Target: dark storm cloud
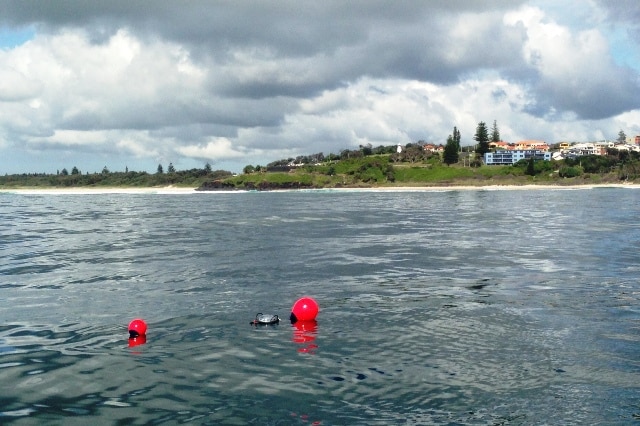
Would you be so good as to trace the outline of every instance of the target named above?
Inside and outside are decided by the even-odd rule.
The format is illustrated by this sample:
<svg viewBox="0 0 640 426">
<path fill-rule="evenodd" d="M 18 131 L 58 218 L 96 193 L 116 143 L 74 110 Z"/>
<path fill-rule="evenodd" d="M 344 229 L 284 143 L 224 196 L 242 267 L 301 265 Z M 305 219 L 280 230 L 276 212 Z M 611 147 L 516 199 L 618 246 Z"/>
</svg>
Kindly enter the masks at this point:
<svg viewBox="0 0 640 426">
<path fill-rule="evenodd" d="M 275 126 L 281 123 L 283 114 L 292 109 L 291 102 L 284 98 L 264 100 L 260 102 L 244 99 L 217 98 L 199 102 L 181 103 L 170 100 L 163 102 L 146 103 L 129 100 L 126 105 L 115 106 L 107 111 L 93 111 L 82 109 L 60 120 L 60 127 L 65 129 L 86 130 L 106 129 L 153 130 L 182 127 L 197 123 L 208 129 L 209 125 L 238 127 Z"/>
<path fill-rule="evenodd" d="M 594 120 L 606 118 L 640 107 L 640 100 L 637 95 L 640 88 L 634 75 L 628 70 L 613 70 L 611 74 L 590 80 L 586 79 L 579 81 L 564 81 L 542 82 L 538 88 L 540 103 L 538 113 L 533 115 L 545 116 L 552 108 L 561 111 L 574 111 L 581 119 Z"/>
<path fill-rule="evenodd" d="M 120 28 L 125 27 L 141 36 L 158 37 L 190 46 L 195 57 L 207 58 L 218 64 L 233 63 L 235 52 L 250 49 L 263 50 L 270 53 L 274 61 L 283 59 L 331 61 L 337 71 L 330 72 L 318 65 L 323 75 L 312 88 L 333 87 L 341 81 L 353 79 L 361 75 L 410 77 L 438 81 L 453 81 L 458 73 L 477 63 L 477 55 L 484 52 L 489 55 L 506 51 L 482 45 L 482 37 L 476 37 L 466 53 L 453 60 L 447 57 L 451 38 L 450 25 L 460 13 L 478 13 L 516 6 L 516 1 L 431 1 L 427 2 L 405 1 L 334 1 L 312 2 L 287 1 L 273 2 L 243 1 L 216 2 L 204 1 L 177 2 L 169 1 L 138 2 L 118 1 L 101 2 L 68 0 L 38 3 L 7 1 L 0 3 L 0 22 L 15 25 L 40 25 L 52 32 L 61 27 L 83 27 L 96 41 L 105 40 Z M 284 87 L 271 88 L 301 95 L 308 93 L 299 86 Z M 504 36 L 497 27 L 493 34 L 492 46 L 501 46 Z M 487 59 L 500 62 L 505 60 L 500 54 Z"/>
</svg>

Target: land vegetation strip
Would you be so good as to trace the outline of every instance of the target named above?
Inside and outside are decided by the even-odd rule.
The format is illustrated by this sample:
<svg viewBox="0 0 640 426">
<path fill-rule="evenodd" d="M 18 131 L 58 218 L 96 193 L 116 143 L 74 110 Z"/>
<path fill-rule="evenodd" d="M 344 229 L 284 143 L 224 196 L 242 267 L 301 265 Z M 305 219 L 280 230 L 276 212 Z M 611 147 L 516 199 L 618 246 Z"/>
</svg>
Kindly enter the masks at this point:
<svg viewBox="0 0 640 426">
<path fill-rule="evenodd" d="M 158 173 L 134 172 L 111 172 L 105 169 L 100 173 L 19 174 L 0 176 L 0 188 L 179 188 L 196 188 L 200 190 L 264 190 L 287 189 L 355 188 L 434 187 L 465 186 L 471 187 L 545 185 L 559 186 L 592 185 L 606 185 L 622 183 L 640 183 L 640 156 L 635 153 L 599 155 L 589 155 L 569 160 L 524 160 L 512 165 L 488 166 L 479 161 L 472 161 L 469 156 L 462 157 L 459 162 L 447 165 L 439 155 L 402 157 L 392 154 L 366 154 L 352 150 L 348 155 L 326 157 L 322 162 L 310 162 L 287 165 L 286 160 L 280 160 L 267 166 L 247 166 L 242 174 L 235 175 L 229 171 L 219 170 L 213 171 L 208 164 L 205 168 L 177 171 L 171 167 L 167 173 L 159 167 Z"/>
</svg>

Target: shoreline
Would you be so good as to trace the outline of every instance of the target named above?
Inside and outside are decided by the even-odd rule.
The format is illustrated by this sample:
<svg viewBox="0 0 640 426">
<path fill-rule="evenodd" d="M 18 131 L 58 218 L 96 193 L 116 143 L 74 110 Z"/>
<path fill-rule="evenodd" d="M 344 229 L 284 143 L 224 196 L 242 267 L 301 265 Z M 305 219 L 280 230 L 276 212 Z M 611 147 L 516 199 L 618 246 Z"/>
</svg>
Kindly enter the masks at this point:
<svg viewBox="0 0 640 426">
<path fill-rule="evenodd" d="M 640 189 L 640 184 L 632 183 L 620 183 L 618 184 L 592 184 L 570 185 L 485 185 L 481 186 L 465 185 L 431 186 L 388 186 L 366 187 L 317 188 L 301 189 L 276 189 L 265 191 L 225 190 L 199 191 L 195 188 L 169 186 L 165 187 L 112 187 L 99 188 L 95 187 L 47 188 L 34 187 L 30 188 L 0 188 L 0 193 L 6 193 L 30 195 L 45 195 L 49 194 L 72 195 L 113 194 L 161 194 L 165 195 L 178 194 L 236 193 L 253 192 L 307 192 L 324 191 L 347 192 L 435 192 L 480 190 L 484 191 L 523 190 L 574 190 L 602 188 L 615 188 Z"/>
<path fill-rule="evenodd" d="M 32 195 L 44 195 L 49 194 L 72 195 L 109 194 L 188 194 L 198 192 L 193 188 L 175 187 L 170 186 L 166 187 L 77 187 L 62 188 L 56 187 L 48 187 L 44 188 L 40 187 L 4 188 L 0 188 L 0 193 L 6 193 Z"/>
</svg>

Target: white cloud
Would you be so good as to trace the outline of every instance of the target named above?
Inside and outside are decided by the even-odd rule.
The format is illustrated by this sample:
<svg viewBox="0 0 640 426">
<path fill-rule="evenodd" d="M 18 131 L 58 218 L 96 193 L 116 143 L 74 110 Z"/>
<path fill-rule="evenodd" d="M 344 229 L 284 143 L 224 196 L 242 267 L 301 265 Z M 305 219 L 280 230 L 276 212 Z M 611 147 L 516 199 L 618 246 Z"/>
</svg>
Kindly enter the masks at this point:
<svg viewBox="0 0 640 426">
<path fill-rule="evenodd" d="M 536 94 L 538 109 L 535 114 L 556 119 L 555 112 L 574 112 L 585 119 L 600 119 L 635 108 L 639 105 L 635 93 L 639 89 L 637 76 L 633 76 L 631 70 L 619 67 L 613 62 L 607 41 L 602 33 L 597 29 L 575 31 L 549 20 L 541 9 L 525 6 L 519 10 L 505 14 L 505 25 L 524 26 L 528 37 L 523 46 L 523 54 L 525 61 L 537 74 L 533 83 Z"/>
<path fill-rule="evenodd" d="M 187 157 L 209 160 L 213 159 L 220 160 L 238 159 L 246 156 L 246 152 L 234 148 L 231 142 L 228 138 L 215 138 L 209 141 L 204 145 L 189 145 L 177 148 L 177 151 Z"/>
<path fill-rule="evenodd" d="M 70 146 L 75 146 L 88 145 L 92 146 L 101 145 L 107 143 L 109 140 L 106 132 L 100 131 L 96 131 L 90 132 L 86 131 L 66 130 L 55 130 L 52 135 L 43 137 L 34 137 L 30 138 L 29 143 L 39 145 L 50 144 Z"/>
<path fill-rule="evenodd" d="M 0 69 L 0 102 L 14 102 L 32 99 L 41 89 L 39 82 L 30 79 L 22 73 L 14 69 L 8 67 Z"/>
</svg>

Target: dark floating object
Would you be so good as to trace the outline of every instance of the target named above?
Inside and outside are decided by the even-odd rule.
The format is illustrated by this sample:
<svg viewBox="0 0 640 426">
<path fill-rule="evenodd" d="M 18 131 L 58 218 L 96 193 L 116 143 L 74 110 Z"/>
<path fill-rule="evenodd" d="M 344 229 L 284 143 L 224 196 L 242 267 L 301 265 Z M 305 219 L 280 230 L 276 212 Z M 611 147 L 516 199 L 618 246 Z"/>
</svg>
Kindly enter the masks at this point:
<svg viewBox="0 0 640 426">
<path fill-rule="evenodd" d="M 473 285 L 469 286 L 469 289 L 476 290 L 480 290 L 487 286 L 487 284 L 475 284 L 477 285 Z"/>
<path fill-rule="evenodd" d="M 251 325 L 269 325 L 278 324 L 280 320 L 278 316 L 279 315 L 275 315 L 258 313 L 253 321 L 250 322 Z"/>
</svg>

